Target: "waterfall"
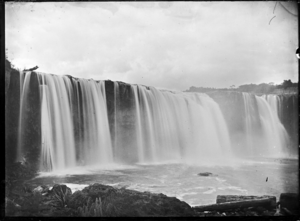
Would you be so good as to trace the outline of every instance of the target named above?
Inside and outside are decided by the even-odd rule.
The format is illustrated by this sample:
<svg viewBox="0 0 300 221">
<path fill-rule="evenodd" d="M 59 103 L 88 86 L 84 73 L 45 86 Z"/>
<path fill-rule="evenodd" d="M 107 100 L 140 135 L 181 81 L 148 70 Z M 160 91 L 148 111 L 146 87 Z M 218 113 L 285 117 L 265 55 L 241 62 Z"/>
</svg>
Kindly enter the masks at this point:
<svg viewBox="0 0 300 221">
<path fill-rule="evenodd" d="M 136 122 L 137 140 L 140 162 L 156 162 L 174 160 L 189 162 L 198 162 L 205 158 L 217 158 L 231 155 L 230 140 L 226 123 L 218 106 L 207 94 L 189 94 L 169 92 L 167 91 L 163 92 L 151 87 L 149 89 L 139 86 L 133 86 L 134 95 L 136 107 Z"/>
<path fill-rule="evenodd" d="M 42 170 L 60 170 L 79 165 L 89 165 L 106 164 L 112 162 L 112 150 L 108 122 L 106 108 L 106 104 L 104 86 L 103 82 L 98 83 L 83 79 L 77 82 L 65 76 L 59 76 L 40 74 L 41 100 L 41 119 L 42 137 L 41 154 Z M 77 135 L 78 137 L 75 141 L 75 130 L 74 125 L 77 120 L 79 124 Z"/>
<path fill-rule="evenodd" d="M 288 139 L 288 134 L 280 121 L 281 99 L 276 95 L 257 96 L 246 93 L 239 94 L 243 103 L 234 113 L 241 116 L 228 117 L 235 106 L 224 109 L 225 100 L 221 106 L 211 97 L 206 94 L 165 91 L 140 85 L 132 85 L 119 82 L 98 81 L 83 79 L 77 79 L 70 76 L 59 76 L 47 74 L 37 73 L 39 89 L 39 103 L 41 117 L 40 122 L 41 135 L 40 152 L 40 171 L 58 171 L 79 166 L 104 166 L 114 164 L 154 163 L 175 162 L 196 164 L 205 161 L 228 159 L 235 157 L 237 152 L 236 148 L 242 149 L 241 153 L 245 156 L 269 156 L 281 157 L 285 155 Z M 31 100 L 29 91 L 32 74 L 29 72 L 25 74 L 21 72 L 20 105 L 20 111 L 18 133 L 18 160 L 24 153 L 23 141 L 26 136 L 24 132 L 29 125 L 26 117 Z M 112 86 L 106 89 L 106 85 Z M 234 133 L 238 133 L 237 137 Z"/>
<path fill-rule="evenodd" d="M 259 96 L 246 93 L 243 93 L 244 104 L 245 110 L 245 128 L 246 144 L 248 153 L 252 156 L 263 156 L 274 157 L 285 156 L 287 145 L 288 134 L 287 133 L 279 118 L 280 102 L 280 98 L 276 95 L 267 95 Z"/>
<path fill-rule="evenodd" d="M 41 163 L 44 170 L 60 170 L 71 166 L 75 166 L 76 159 L 75 154 L 75 144 L 73 130 L 73 125 L 70 101 L 71 91 L 71 87 L 69 79 L 66 77 L 55 76 L 40 74 L 41 100 L 42 104 L 41 111 L 41 132 L 42 136 Z"/>
<path fill-rule="evenodd" d="M 17 161 L 22 161 L 22 159 L 24 155 L 24 150 L 23 152 L 24 146 L 24 139 L 26 135 L 24 135 L 24 133 L 26 126 L 26 120 L 25 120 L 28 104 L 27 100 L 28 100 L 29 87 L 31 76 L 31 72 L 20 72 L 20 107 L 19 118 L 18 137 L 17 157 Z"/>
<path fill-rule="evenodd" d="M 247 148 L 251 155 L 255 154 L 253 150 L 254 146 L 253 142 L 255 138 L 254 135 L 254 129 L 253 131 L 254 124 L 253 126 L 254 120 L 252 120 L 257 118 L 257 116 L 255 116 L 255 111 L 252 99 L 252 97 L 250 94 L 242 92 L 243 96 L 245 109 L 245 118 L 246 132 L 245 130 L 246 136 L 246 140 Z"/>
<path fill-rule="evenodd" d="M 286 131 L 279 118 L 281 113 L 279 112 L 280 108 L 280 103 L 281 105 L 280 98 L 276 95 L 265 95 L 261 97 L 256 97 L 261 115 L 260 114 L 260 119 L 262 123 L 264 136 L 265 136 L 267 140 L 268 154 L 271 156 L 282 156 L 286 155 L 287 151 L 288 139 L 288 135 Z"/>
<path fill-rule="evenodd" d="M 48 87 L 45 85 L 41 85 L 40 87 L 41 99 L 41 114 L 42 112 L 41 121 L 41 126 L 42 130 L 41 137 L 41 159 L 42 159 L 40 167 L 44 169 L 45 170 L 51 170 L 53 169 L 52 165 L 54 165 L 53 159 L 55 155 L 54 156 L 54 151 L 53 136 L 52 131 L 51 116 L 49 104 L 50 106 L 50 104 L 48 99 L 49 95 Z"/>
<path fill-rule="evenodd" d="M 92 80 L 86 80 L 85 79 L 78 81 L 80 82 L 82 103 L 79 103 L 82 109 L 82 114 L 83 118 L 81 123 L 83 126 L 81 133 L 83 134 L 82 140 L 78 140 L 81 144 L 80 148 L 81 152 L 81 159 L 84 164 L 93 165 L 102 164 L 106 164 L 112 162 L 112 147 L 107 116 L 106 102 L 105 95 L 104 82 L 98 83 Z M 75 85 L 78 87 L 78 84 Z"/>
</svg>

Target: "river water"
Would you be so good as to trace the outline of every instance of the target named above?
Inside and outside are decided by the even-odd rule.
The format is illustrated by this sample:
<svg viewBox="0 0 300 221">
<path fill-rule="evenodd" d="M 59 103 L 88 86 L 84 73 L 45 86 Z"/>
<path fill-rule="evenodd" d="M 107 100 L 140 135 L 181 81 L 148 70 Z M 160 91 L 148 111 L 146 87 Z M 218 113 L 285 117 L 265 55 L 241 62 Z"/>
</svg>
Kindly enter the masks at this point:
<svg viewBox="0 0 300 221">
<path fill-rule="evenodd" d="M 129 166 L 119 165 L 112 165 L 105 168 L 79 167 L 66 170 L 56 174 L 50 173 L 43 173 L 29 182 L 35 185 L 39 185 L 43 184 L 52 186 L 56 183 L 65 184 L 72 189 L 72 192 L 83 188 L 90 184 L 99 183 L 113 186 L 117 188 L 126 187 L 124 188 L 142 191 L 148 191 L 154 193 L 162 193 L 167 195 L 176 197 L 192 206 L 202 205 L 215 203 L 217 195 L 271 195 L 275 196 L 279 199 L 280 193 L 287 192 L 299 193 L 298 184 L 298 159 L 275 159 L 257 158 L 255 159 L 243 159 L 220 163 L 212 162 L 213 163 L 206 162 L 196 165 L 181 164 L 174 162 L 169 162 L 158 164 L 137 164 Z M 202 172 L 209 172 L 214 175 L 206 177 L 197 175 Z"/>
</svg>

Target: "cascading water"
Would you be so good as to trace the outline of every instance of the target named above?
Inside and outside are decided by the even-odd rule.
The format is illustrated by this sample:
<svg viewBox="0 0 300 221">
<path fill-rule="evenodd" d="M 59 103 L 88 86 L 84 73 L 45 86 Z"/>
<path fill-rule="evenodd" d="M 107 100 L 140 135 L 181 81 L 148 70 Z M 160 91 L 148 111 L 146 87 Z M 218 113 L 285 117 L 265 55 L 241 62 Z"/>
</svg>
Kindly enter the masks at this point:
<svg viewBox="0 0 300 221">
<path fill-rule="evenodd" d="M 286 155 L 287 151 L 288 139 L 288 135 L 284 127 L 279 119 L 279 115 L 278 110 L 280 107 L 280 101 L 277 95 L 265 95 L 261 97 L 256 96 L 257 101 L 260 113 L 260 119 L 262 123 L 263 132 L 266 139 L 267 153 L 270 156 L 275 156 L 277 157 Z"/>
<path fill-rule="evenodd" d="M 160 163 L 167 162 L 198 163 L 225 158 L 231 159 L 235 154 L 235 141 L 229 131 L 219 106 L 212 98 L 205 94 L 162 91 L 155 88 L 114 82 L 108 99 L 105 81 L 98 81 L 82 79 L 76 79 L 69 76 L 59 76 L 37 73 L 40 90 L 41 130 L 41 171 L 59 171 L 77 166 L 94 165 L 98 166 L 116 163 Z M 242 152 L 245 156 L 284 156 L 287 139 L 287 133 L 279 120 L 280 100 L 277 95 L 259 96 L 243 93 L 244 113 L 244 139 L 245 146 Z M 24 136 L 23 130 L 26 124 L 26 108 L 31 72 L 25 75 L 21 74 L 20 113 L 19 126 L 18 155 L 22 156 L 23 151 L 22 140 Z"/>
<path fill-rule="evenodd" d="M 41 118 L 42 138 L 41 161 L 43 170 L 60 170 L 75 166 L 85 164 L 89 165 L 110 163 L 112 160 L 112 153 L 110 136 L 108 126 L 104 88 L 104 84 L 86 80 L 74 81 L 65 76 L 62 77 L 42 74 L 40 74 L 41 100 Z M 75 110 L 78 110 L 75 119 L 79 122 L 78 135 L 78 139 L 75 141 L 74 130 L 74 118 Z"/>
<path fill-rule="evenodd" d="M 24 147 L 23 146 L 23 141 L 25 136 L 24 133 L 24 128 L 26 127 L 26 123 L 25 116 L 27 111 L 28 103 L 27 101 L 28 97 L 29 87 L 31 76 L 31 72 L 25 73 L 27 72 L 20 72 L 20 110 L 19 114 L 18 141 L 17 160 L 21 162 L 24 154 L 23 151 Z"/>
<path fill-rule="evenodd" d="M 77 105 L 79 105 L 82 110 L 82 121 L 81 123 L 83 126 L 81 133 L 83 136 L 79 142 L 82 145 L 79 147 L 81 154 L 80 159 L 83 164 L 93 165 L 102 164 L 107 164 L 112 162 L 112 148 L 108 122 L 107 115 L 104 82 L 98 83 L 92 80 L 84 80 L 77 81 L 80 83 L 75 85 L 75 87 L 81 87 L 81 99 L 82 103 L 78 102 Z"/>
<path fill-rule="evenodd" d="M 287 133 L 279 119 L 279 115 L 278 110 L 279 110 L 280 100 L 277 95 L 268 95 L 258 96 L 246 93 L 243 93 L 244 104 L 245 110 L 245 131 L 247 150 L 250 155 L 254 156 L 258 156 L 279 157 L 285 156 L 286 152 L 287 142 L 288 137 Z"/>
<path fill-rule="evenodd" d="M 260 128 L 259 126 L 261 125 L 257 125 L 257 120 L 259 116 L 258 110 L 255 108 L 255 104 L 256 104 L 254 96 L 250 94 L 246 93 L 242 93 L 243 95 L 245 111 L 245 132 L 246 140 L 247 150 L 249 154 L 254 155 L 256 151 L 253 149 L 259 144 L 255 142 L 259 136 L 260 135 L 256 136 L 257 135 L 256 131 Z"/>
<path fill-rule="evenodd" d="M 280 97 L 275 95 L 262 95 L 261 97 L 265 99 L 268 103 L 272 111 L 278 116 L 280 116 L 279 110 L 282 108 L 280 108 L 281 100 L 280 102 Z"/>
<path fill-rule="evenodd" d="M 188 162 L 199 162 L 204 158 L 208 158 L 212 159 L 231 155 L 230 141 L 228 131 L 222 114 L 218 106 L 211 98 L 204 94 L 190 94 L 166 92 L 161 92 L 154 88 L 146 89 L 140 86 L 134 86 L 134 90 L 137 116 L 136 117 L 137 141 L 139 148 L 139 162 L 157 162 L 173 160 Z"/>
<path fill-rule="evenodd" d="M 41 163 L 44 170 L 60 170 L 71 166 L 75 166 L 76 159 L 75 152 L 75 147 L 71 107 L 69 99 L 71 89 L 69 79 L 66 77 L 62 77 L 40 74 L 41 100 L 42 104 L 41 111 L 41 132 L 42 136 Z"/>
</svg>

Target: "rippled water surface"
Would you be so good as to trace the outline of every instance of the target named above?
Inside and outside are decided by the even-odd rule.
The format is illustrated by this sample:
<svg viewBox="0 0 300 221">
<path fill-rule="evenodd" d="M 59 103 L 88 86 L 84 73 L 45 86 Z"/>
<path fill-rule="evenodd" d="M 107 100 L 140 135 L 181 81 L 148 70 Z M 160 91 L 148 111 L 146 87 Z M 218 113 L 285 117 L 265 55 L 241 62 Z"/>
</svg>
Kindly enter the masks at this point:
<svg viewBox="0 0 300 221">
<path fill-rule="evenodd" d="M 105 184 L 117 187 L 124 187 L 140 191 L 147 191 L 155 193 L 163 193 L 169 196 L 174 196 L 186 202 L 192 206 L 215 203 L 217 195 L 235 194 L 242 195 L 273 195 L 277 197 L 283 192 L 298 192 L 298 160 L 274 159 L 269 159 L 249 160 L 249 159 L 230 164 L 230 166 L 222 165 L 215 166 L 211 165 L 186 165 L 173 163 L 150 165 L 118 166 L 103 169 L 91 168 L 77 168 L 70 171 L 65 171 L 61 174 L 42 174 L 29 182 L 39 185 L 43 184 L 52 186 L 56 183 L 63 183 L 70 187 L 73 192 L 78 189 L 81 189 L 90 184 L 97 183 Z M 205 177 L 197 175 L 202 172 L 210 172 L 214 176 Z"/>
</svg>

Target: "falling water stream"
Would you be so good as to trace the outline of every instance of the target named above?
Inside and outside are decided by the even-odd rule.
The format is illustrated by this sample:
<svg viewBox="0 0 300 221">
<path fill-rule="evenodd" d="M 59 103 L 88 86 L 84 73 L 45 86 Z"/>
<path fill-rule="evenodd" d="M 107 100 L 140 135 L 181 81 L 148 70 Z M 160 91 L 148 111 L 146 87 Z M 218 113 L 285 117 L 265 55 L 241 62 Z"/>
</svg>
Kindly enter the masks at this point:
<svg viewBox="0 0 300 221">
<path fill-rule="evenodd" d="M 26 74 L 22 72 L 20 74 L 20 109 L 19 116 L 18 135 L 18 141 L 17 156 L 17 160 L 20 161 L 22 160 L 24 152 L 23 151 L 24 147 L 23 146 L 22 138 L 26 135 L 24 135 L 24 129 L 26 126 L 26 121 L 24 120 L 26 113 L 28 103 L 27 102 L 29 87 L 30 80 L 31 76 L 31 72 L 30 72 Z"/>
<path fill-rule="evenodd" d="M 160 91 L 153 87 L 149 88 L 137 85 L 129 86 L 133 96 L 134 104 L 129 113 L 131 128 L 135 134 L 129 148 L 123 137 L 125 120 L 122 111 L 118 105 L 122 97 L 118 97 L 119 86 L 117 82 L 114 83 L 114 102 L 115 108 L 114 129 L 115 133 L 112 141 L 109 126 L 104 81 L 97 82 L 92 80 L 75 79 L 64 76 L 59 76 L 43 74 L 39 74 L 41 101 L 41 132 L 42 136 L 41 163 L 41 171 L 57 171 L 81 165 L 104 165 L 122 161 L 125 156 L 118 154 L 126 145 L 129 151 L 137 152 L 135 163 L 183 162 L 194 163 L 207 159 L 229 158 L 233 156 L 228 129 L 221 111 L 216 102 L 206 94 L 187 94 L 178 92 Z"/>
<path fill-rule="evenodd" d="M 284 157 L 287 152 L 287 143 L 288 135 L 284 127 L 279 119 L 278 107 L 280 104 L 279 96 L 275 95 L 266 95 L 260 96 L 252 95 L 248 93 L 243 93 L 244 104 L 245 108 L 245 120 L 247 148 L 248 152 L 252 156 L 256 156 L 254 155 L 273 157 Z"/>
</svg>

